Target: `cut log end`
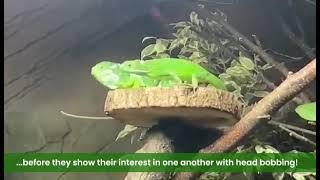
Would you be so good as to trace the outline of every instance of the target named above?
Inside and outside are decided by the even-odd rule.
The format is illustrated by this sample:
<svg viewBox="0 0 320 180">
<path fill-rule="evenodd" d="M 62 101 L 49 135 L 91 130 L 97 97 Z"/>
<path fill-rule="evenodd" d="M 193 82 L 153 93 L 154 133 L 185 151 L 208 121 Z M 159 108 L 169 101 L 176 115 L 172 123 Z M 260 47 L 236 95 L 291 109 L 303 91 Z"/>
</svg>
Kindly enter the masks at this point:
<svg viewBox="0 0 320 180">
<path fill-rule="evenodd" d="M 195 90 L 191 88 L 179 87 L 174 88 L 156 88 L 134 89 L 121 89 L 109 91 L 105 102 L 105 106 L 104 110 L 112 117 L 123 122 L 123 123 L 141 127 L 150 127 L 158 123 L 159 120 L 166 119 L 174 119 L 183 121 L 197 126 L 209 128 L 229 127 L 236 123 L 240 117 L 242 111 L 243 105 L 236 96 L 229 92 L 220 90 L 210 87 L 200 87 Z"/>
</svg>

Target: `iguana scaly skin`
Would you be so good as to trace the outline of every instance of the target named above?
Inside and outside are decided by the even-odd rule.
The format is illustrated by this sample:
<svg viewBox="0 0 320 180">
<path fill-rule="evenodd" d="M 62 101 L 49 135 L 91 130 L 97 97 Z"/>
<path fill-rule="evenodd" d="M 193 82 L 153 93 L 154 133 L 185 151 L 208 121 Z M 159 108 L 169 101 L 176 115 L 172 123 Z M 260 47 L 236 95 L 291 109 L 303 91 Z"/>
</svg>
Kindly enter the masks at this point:
<svg viewBox="0 0 320 180">
<path fill-rule="evenodd" d="M 140 75 L 124 71 L 120 68 L 120 64 L 107 61 L 102 61 L 94 66 L 91 70 L 91 74 L 93 75 L 96 80 L 104 86 L 110 89 L 126 89 L 131 88 L 152 87 L 158 86 L 165 87 L 171 87 L 175 85 L 173 81 L 169 80 L 156 80 L 147 76 Z"/>
<path fill-rule="evenodd" d="M 143 76 L 151 78 L 155 80 L 176 80 L 177 84 L 181 84 L 185 83 L 189 84 L 191 83 L 193 87 L 197 87 L 199 83 L 200 84 L 208 84 L 213 86 L 218 89 L 226 90 L 224 83 L 221 79 L 214 75 L 209 72 L 198 64 L 194 63 L 189 60 L 173 58 L 161 58 L 163 59 L 142 60 L 138 60 L 126 61 L 119 66 L 124 71 L 137 74 Z"/>
<path fill-rule="evenodd" d="M 91 73 L 97 81 L 106 87 L 110 89 L 117 89 L 136 88 L 141 87 L 154 86 L 156 85 L 156 81 L 152 80 L 152 79 L 145 76 L 135 75 L 137 74 L 131 74 L 121 70 L 119 64 L 106 61 L 104 61 L 97 64 L 91 69 Z"/>
</svg>

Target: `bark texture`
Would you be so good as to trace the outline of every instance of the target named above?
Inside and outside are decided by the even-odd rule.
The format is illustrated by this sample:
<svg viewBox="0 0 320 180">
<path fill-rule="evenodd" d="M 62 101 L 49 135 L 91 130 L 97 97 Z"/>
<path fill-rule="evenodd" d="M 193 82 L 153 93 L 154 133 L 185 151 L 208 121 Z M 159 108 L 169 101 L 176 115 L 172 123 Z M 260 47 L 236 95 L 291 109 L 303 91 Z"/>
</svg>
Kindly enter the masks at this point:
<svg viewBox="0 0 320 180">
<path fill-rule="evenodd" d="M 240 118 L 243 106 L 236 96 L 231 93 L 213 88 L 207 87 L 200 87 L 194 91 L 192 88 L 177 87 L 179 88 L 149 88 L 133 90 L 126 90 L 122 89 L 111 91 L 108 94 L 105 103 L 105 110 L 108 114 L 108 115 L 125 123 L 144 127 L 150 127 L 162 119 L 175 118 L 200 127 L 227 127 L 233 125 Z"/>
<path fill-rule="evenodd" d="M 148 137 L 147 137 L 145 145 L 140 149 L 135 153 L 172 153 L 174 152 L 174 148 L 172 144 L 172 140 L 163 133 L 162 134 L 162 130 L 156 127 L 151 129 L 152 130 L 148 132 Z M 154 172 L 150 172 L 146 173 L 142 172 L 129 172 L 125 178 L 125 180 L 134 180 L 138 179 L 145 180 L 168 180 L 171 174 L 170 173 Z"/>
<path fill-rule="evenodd" d="M 261 117 L 266 117 L 273 114 L 276 111 L 283 105 L 297 95 L 313 81 L 316 77 L 316 59 L 314 59 L 303 68 L 297 72 L 293 74 L 292 72 L 289 73 L 287 78 L 284 82 L 268 95 L 258 102 L 252 110 L 243 117 L 242 117 L 240 121 L 231 128 L 230 131 L 221 137 L 215 142 L 200 151 L 202 153 L 216 153 L 228 151 L 232 148 L 254 128 L 258 123 L 270 120 L 270 118 L 258 118 Z M 174 180 L 192 180 L 197 178 L 201 174 L 197 173 L 192 173 L 179 173 L 175 176 Z"/>
</svg>

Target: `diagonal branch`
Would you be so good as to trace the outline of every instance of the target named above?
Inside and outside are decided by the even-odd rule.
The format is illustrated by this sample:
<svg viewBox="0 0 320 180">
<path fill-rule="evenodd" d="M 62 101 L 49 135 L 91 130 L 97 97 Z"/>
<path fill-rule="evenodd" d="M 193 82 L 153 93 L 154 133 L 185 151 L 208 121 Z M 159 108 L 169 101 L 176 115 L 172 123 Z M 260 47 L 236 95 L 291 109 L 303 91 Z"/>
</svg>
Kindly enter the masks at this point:
<svg viewBox="0 0 320 180">
<path fill-rule="evenodd" d="M 316 132 L 308 130 L 309 129 L 306 129 L 295 126 L 283 123 L 272 120 L 268 122 L 269 124 L 278 126 L 279 127 L 281 126 L 292 130 L 299 131 L 303 133 L 305 133 L 311 135 L 316 136 Z"/>
<path fill-rule="evenodd" d="M 226 33 L 230 35 L 233 39 L 249 49 L 256 54 L 259 55 L 262 60 L 271 65 L 277 70 L 284 76 L 287 76 L 289 72 L 288 68 L 282 63 L 280 63 L 277 61 L 263 50 L 262 48 L 255 44 L 251 41 L 245 36 L 239 32 L 232 26 L 226 21 L 225 15 L 221 11 L 217 10 L 217 12 L 213 13 L 205 9 L 198 6 L 193 6 L 194 11 L 196 11 L 200 16 L 205 17 L 211 18 L 215 21 L 220 24 Z M 298 96 L 304 103 L 309 102 L 310 102 L 309 96 L 303 92 L 301 92 Z"/>
<path fill-rule="evenodd" d="M 280 107 L 286 103 L 299 93 L 311 83 L 316 77 L 316 58 L 310 62 L 310 63 L 300 70 L 294 74 L 289 73 L 286 80 L 281 84 L 276 89 L 266 96 L 256 104 L 254 108 L 248 113 L 224 135 L 215 142 L 215 143 L 208 146 L 200 151 L 202 153 L 213 153 L 224 152 L 230 150 L 237 145 L 237 143 L 241 140 L 257 125 L 262 122 L 265 122 L 269 120 L 268 118 L 258 118 L 266 115 L 270 115 L 277 111 Z M 199 176 L 199 174 L 191 173 L 178 173 L 175 178 L 175 180 L 187 180 L 194 179 Z"/>
<path fill-rule="evenodd" d="M 314 49 L 310 47 L 305 43 L 303 39 L 296 36 L 292 31 L 288 24 L 282 19 L 284 18 L 278 17 L 278 19 L 281 25 L 283 31 L 294 44 L 299 47 L 308 58 L 310 58 L 310 59 L 315 57 L 314 50 Z"/>
<path fill-rule="evenodd" d="M 282 125 L 281 125 L 278 127 L 289 133 L 289 135 L 297 139 L 308 143 L 314 146 L 316 146 L 316 143 L 313 141 L 312 141 L 309 139 L 303 136 L 288 128 Z"/>
<path fill-rule="evenodd" d="M 262 49 L 251 41 L 245 36 L 239 32 L 222 18 L 222 17 L 216 14 L 213 14 L 215 15 L 211 16 L 213 19 L 221 24 L 227 32 L 229 32 L 232 37 L 248 48 L 252 50 L 252 51 L 260 56 L 262 60 L 271 65 L 285 76 L 287 76 L 289 72 L 288 68 L 282 63 L 280 63 L 275 60 L 268 54 Z M 302 93 L 299 95 L 303 102 L 308 102 L 310 101 L 308 96 L 304 93 Z"/>
</svg>

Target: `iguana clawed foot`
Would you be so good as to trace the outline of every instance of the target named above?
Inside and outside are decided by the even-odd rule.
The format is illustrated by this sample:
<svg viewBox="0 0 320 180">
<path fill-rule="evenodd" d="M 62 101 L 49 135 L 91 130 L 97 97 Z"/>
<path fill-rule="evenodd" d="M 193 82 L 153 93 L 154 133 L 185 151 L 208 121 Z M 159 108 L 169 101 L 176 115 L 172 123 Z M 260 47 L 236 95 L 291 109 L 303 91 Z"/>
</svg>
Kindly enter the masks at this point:
<svg viewBox="0 0 320 180">
<path fill-rule="evenodd" d="M 196 89 L 198 86 L 199 85 L 198 80 L 194 74 L 192 76 L 192 86 L 194 94 L 196 90 Z"/>
</svg>

